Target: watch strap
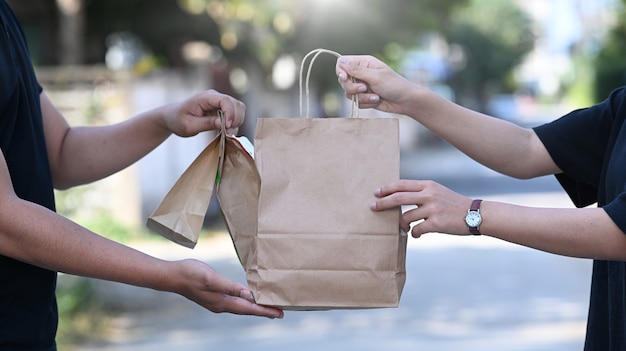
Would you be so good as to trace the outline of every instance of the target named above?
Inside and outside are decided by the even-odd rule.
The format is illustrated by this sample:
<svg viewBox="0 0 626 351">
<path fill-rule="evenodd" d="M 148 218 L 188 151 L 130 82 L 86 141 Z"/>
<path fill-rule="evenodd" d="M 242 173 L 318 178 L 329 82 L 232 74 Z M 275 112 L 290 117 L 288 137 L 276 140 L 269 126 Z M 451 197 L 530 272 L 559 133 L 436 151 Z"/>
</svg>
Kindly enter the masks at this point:
<svg viewBox="0 0 626 351">
<path fill-rule="evenodd" d="M 470 207 L 470 211 L 478 211 L 480 207 L 480 205 L 482 201 L 481 199 L 477 199 L 473 200 L 471 205 Z"/>
</svg>

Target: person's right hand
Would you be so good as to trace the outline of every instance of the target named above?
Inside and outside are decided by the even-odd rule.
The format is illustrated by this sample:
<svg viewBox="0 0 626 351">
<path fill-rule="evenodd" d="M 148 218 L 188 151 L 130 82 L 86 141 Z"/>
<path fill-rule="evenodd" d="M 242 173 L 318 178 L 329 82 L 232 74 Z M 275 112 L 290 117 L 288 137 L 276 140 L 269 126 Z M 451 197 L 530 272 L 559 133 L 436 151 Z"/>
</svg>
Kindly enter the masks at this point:
<svg viewBox="0 0 626 351">
<path fill-rule="evenodd" d="M 271 318 L 283 318 L 284 314 L 282 310 L 271 307 L 263 306 L 256 304 L 250 291 L 242 284 L 230 280 L 220 275 L 208 265 L 199 261 L 190 259 L 176 262 L 172 262 L 177 266 L 177 273 L 178 281 L 173 291 L 183 296 L 209 310 L 216 313 L 221 313 L 225 312 L 243 315 L 253 315 Z"/>
<path fill-rule="evenodd" d="M 182 137 L 189 137 L 208 130 L 219 130 L 221 127 L 221 121 L 218 112 L 220 109 L 224 114 L 226 129 L 231 131 L 239 126 L 243 123 L 245 115 L 245 104 L 242 102 L 228 95 L 223 94 L 211 89 L 209 90 L 200 92 L 192 96 L 181 102 L 164 106 L 160 110 L 162 113 L 164 125 L 170 132 Z"/>
<path fill-rule="evenodd" d="M 381 111 L 409 115 L 410 103 L 412 96 L 412 90 L 420 88 L 406 79 L 394 71 L 388 66 L 374 57 L 370 56 L 342 56 L 338 58 L 336 66 L 336 73 L 340 84 L 345 91 L 348 98 L 358 93 L 360 108 L 375 108 Z"/>
</svg>

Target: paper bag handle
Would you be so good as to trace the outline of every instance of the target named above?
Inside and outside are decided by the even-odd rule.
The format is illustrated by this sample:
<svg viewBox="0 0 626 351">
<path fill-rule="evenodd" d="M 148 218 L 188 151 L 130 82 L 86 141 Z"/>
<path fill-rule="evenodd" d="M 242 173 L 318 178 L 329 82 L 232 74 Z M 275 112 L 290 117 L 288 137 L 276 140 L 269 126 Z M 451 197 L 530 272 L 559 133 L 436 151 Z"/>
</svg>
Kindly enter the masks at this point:
<svg viewBox="0 0 626 351">
<path fill-rule="evenodd" d="M 219 134 L 220 136 L 219 152 L 218 167 L 215 181 L 216 183 L 216 192 L 219 188 L 223 169 L 223 165 L 225 153 L 225 141 L 227 132 L 225 126 L 226 122 L 225 117 L 223 110 L 219 109 L 217 111 L 218 116 L 220 119 L 220 126 L 221 126 Z"/>
<path fill-rule="evenodd" d="M 310 112 L 310 89 L 309 84 L 312 67 L 314 62 L 320 54 L 325 53 L 333 55 L 337 57 L 341 57 L 341 55 L 335 51 L 319 48 L 309 52 L 303 59 L 301 64 L 299 78 L 299 95 L 300 117 L 303 117 L 303 96 L 302 92 L 303 84 L 303 74 L 307 59 L 311 56 L 313 56 L 310 61 L 307 72 L 305 84 L 306 94 L 306 113 L 305 118 L 310 118 L 309 114 Z M 359 110 L 359 106 L 358 93 L 352 96 L 351 118 L 358 118 Z"/>
</svg>

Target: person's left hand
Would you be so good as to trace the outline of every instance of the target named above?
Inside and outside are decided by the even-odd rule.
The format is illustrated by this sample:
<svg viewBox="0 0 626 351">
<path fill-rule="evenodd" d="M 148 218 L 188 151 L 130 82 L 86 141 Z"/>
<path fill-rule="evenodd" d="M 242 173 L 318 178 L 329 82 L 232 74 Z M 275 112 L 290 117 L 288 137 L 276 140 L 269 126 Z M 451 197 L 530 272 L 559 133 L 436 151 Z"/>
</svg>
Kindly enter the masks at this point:
<svg viewBox="0 0 626 351">
<path fill-rule="evenodd" d="M 167 129 L 178 136 L 185 137 L 193 136 L 201 132 L 209 130 L 216 130 L 221 128 L 221 121 L 217 110 L 222 110 L 224 114 L 225 126 L 229 132 L 241 125 L 243 123 L 245 115 L 245 105 L 240 101 L 230 96 L 218 92 L 214 90 L 208 90 L 199 93 L 187 99 L 180 103 L 172 105 L 164 112 L 164 121 Z"/>
<path fill-rule="evenodd" d="M 435 232 L 462 235 L 470 235 L 469 230 L 464 220 L 465 216 L 471 204 L 471 199 L 455 192 L 433 181 L 409 180 L 400 180 L 400 181 L 386 185 L 376 190 L 375 194 L 379 199 L 371 205 L 372 210 L 379 211 L 394 208 L 405 205 L 414 205 L 418 207 L 407 211 L 402 216 L 400 226 L 405 232 L 409 232 L 412 224 L 416 223 L 411 231 L 412 236 L 417 238 L 426 233 Z"/>
</svg>

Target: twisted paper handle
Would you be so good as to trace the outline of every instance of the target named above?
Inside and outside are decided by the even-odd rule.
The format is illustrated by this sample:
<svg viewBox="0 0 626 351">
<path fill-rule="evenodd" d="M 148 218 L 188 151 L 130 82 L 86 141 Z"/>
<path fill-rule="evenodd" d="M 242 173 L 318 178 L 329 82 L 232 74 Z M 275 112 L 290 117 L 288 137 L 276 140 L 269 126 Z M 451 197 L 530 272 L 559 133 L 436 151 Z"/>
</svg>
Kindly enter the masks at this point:
<svg viewBox="0 0 626 351">
<path fill-rule="evenodd" d="M 341 57 L 341 55 L 335 51 L 320 48 L 313 50 L 306 55 L 305 55 L 301 64 L 299 78 L 299 99 L 300 117 L 303 117 L 303 96 L 302 92 L 303 84 L 303 74 L 307 59 L 311 56 L 313 56 L 310 61 L 307 72 L 305 84 L 306 98 L 306 113 L 305 118 L 309 118 L 310 108 L 310 87 L 309 85 L 312 68 L 314 62 L 320 54 L 325 53 L 333 55 L 337 57 Z M 352 96 L 351 117 L 358 118 L 359 108 L 359 104 L 358 95 L 356 94 Z"/>
<path fill-rule="evenodd" d="M 218 108 L 217 113 L 221 123 L 220 124 L 221 128 L 220 131 L 219 156 L 218 167 L 215 181 L 216 185 L 216 191 L 218 190 L 220 185 L 220 181 L 222 174 L 225 151 L 226 128 L 225 125 L 226 124 L 224 112 Z"/>
</svg>

